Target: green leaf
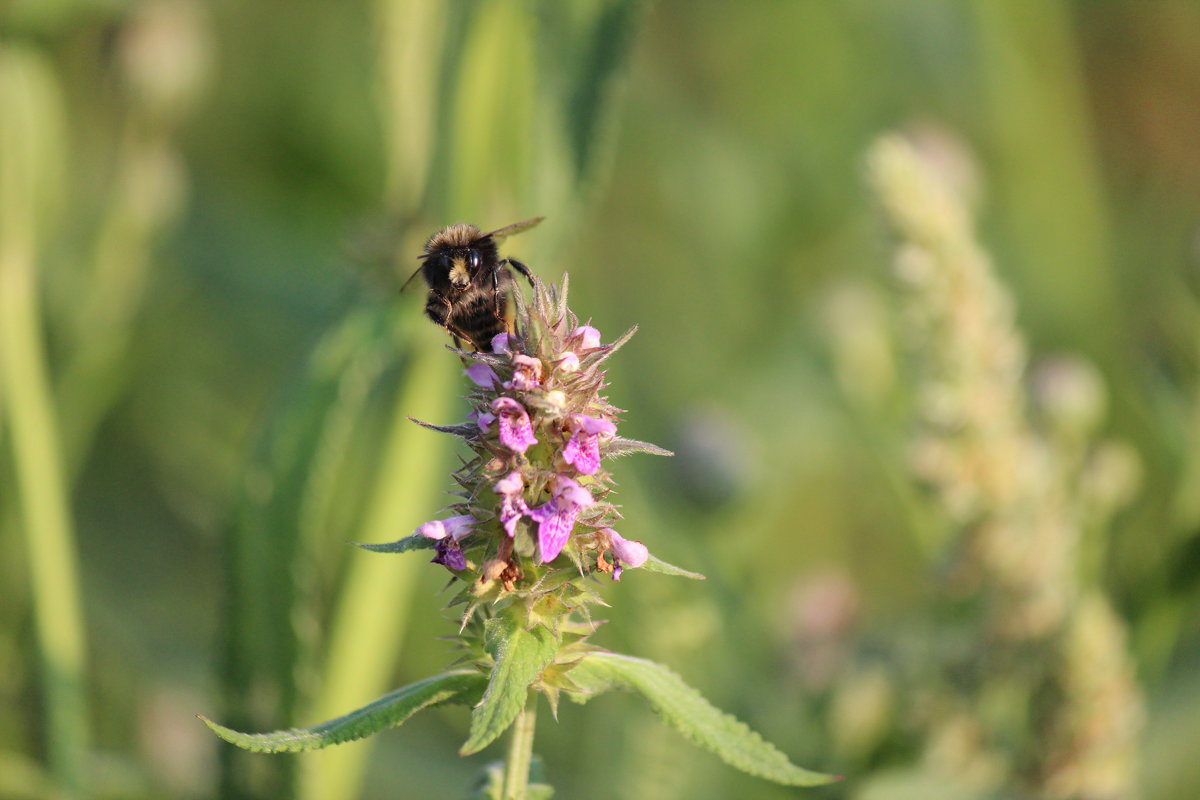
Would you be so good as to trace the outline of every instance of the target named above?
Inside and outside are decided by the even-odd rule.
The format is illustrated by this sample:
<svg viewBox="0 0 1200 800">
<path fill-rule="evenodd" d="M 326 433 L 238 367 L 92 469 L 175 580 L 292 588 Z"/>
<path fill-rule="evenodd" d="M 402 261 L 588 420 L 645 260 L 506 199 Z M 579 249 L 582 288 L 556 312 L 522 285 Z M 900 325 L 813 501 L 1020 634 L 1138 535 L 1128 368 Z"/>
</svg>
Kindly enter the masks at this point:
<svg viewBox="0 0 1200 800">
<path fill-rule="evenodd" d="M 749 774 L 786 785 L 816 787 L 839 779 L 835 776 L 814 772 L 792 765 L 785 755 L 740 721 L 714 707 L 676 674 L 667 668 L 654 662 L 609 652 L 595 652 L 586 654 L 570 674 L 584 692 L 574 698 L 581 702 L 608 689 L 625 689 L 641 692 L 661 718 L 694 743 L 711 751 L 728 764 Z"/>
<path fill-rule="evenodd" d="M 522 620 L 514 613 L 508 613 L 487 621 L 485 629 L 485 646 L 495 661 L 487 689 L 480 704 L 473 710 L 468 740 L 460 750 L 460 756 L 477 752 L 494 740 L 510 726 L 525 705 L 529 687 L 552 661 L 558 650 L 558 642 L 549 630 L 539 625 L 530 630 L 524 629 Z"/>
<path fill-rule="evenodd" d="M 430 538 L 420 534 L 413 534 L 399 540 L 385 543 L 360 543 L 356 542 L 350 543 L 357 547 L 374 552 L 391 553 L 400 553 L 415 550 L 427 550 L 436 548 L 436 540 Z"/>
<path fill-rule="evenodd" d="M 706 576 L 702 574 L 684 569 L 661 560 L 651 554 L 646 561 L 640 568 L 653 572 L 669 575 L 684 577 L 696 580 L 705 580 Z"/>
<path fill-rule="evenodd" d="M 243 749 L 262 753 L 305 752 L 363 738 L 386 728 L 400 725 L 417 711 L 442 704 L 472 704 L 484 689 L 485 677 L 476 671 L 465 669 L 441 674 L 396 690 L 361 708 L 342 716 L 311 727 L 256 734 L 242 733 L 220 725 L 202 716 L 201 720 L 221 738 Z"/>
</svg>

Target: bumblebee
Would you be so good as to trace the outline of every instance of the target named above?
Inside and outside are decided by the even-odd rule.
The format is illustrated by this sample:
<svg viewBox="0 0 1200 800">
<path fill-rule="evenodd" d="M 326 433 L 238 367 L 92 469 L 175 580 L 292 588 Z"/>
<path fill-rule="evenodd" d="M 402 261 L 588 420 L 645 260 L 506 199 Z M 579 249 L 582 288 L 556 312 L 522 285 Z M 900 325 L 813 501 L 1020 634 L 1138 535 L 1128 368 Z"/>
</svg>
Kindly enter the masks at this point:
<svg viewBox="0 0 1200 800">
<path fill-rule="evenodd" d="M 434 233 L 424 245 L 425 253 L 419 257 L 424 262 L 406 282 L 402 290 L 420 273 L 430 288 L 424 312 L 434 323 L 448 331 L 460 348 L 465 341 L 477 351 L 488 351 L 493 337 L 512 328 L 507 306 L 507 293 L 513 279 L 509 266 L 513 267 L 533 285 L 533 276 L 525 264 L 513 258 L 499 259 L 498 242 L 506 237 L 528 229 L 542 221 L 543 217 L 537 217 L 484 233 L 469 223 L 457 223 Z"/>
</svg>

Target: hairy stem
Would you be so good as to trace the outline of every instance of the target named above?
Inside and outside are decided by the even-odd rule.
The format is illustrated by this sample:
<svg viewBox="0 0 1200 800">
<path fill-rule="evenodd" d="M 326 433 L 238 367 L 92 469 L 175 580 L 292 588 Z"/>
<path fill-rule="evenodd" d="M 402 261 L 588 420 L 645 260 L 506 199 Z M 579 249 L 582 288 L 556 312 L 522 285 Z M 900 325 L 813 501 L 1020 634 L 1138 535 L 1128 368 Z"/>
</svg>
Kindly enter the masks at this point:
<svg viewBox="0 0 1200 800">
<path fill-rule="evenodd" d="M 501 797 L 505 800 L 525 800 L 528 782 L 536 722 L 536 695 L 531 694 L 525 708 L 517 718 L 511 729 L 509 745 L 505 761 L 503 784 Z"/>
</svg>

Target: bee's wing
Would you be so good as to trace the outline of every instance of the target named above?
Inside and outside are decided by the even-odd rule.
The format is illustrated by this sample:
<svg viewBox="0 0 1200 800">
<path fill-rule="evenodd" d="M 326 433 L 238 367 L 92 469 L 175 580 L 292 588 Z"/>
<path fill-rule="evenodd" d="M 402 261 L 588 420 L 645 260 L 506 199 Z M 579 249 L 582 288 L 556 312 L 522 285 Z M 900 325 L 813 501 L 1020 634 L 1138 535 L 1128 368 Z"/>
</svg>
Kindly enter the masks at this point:
<svg viewBox="0 0 1200 800">
<path fill-rule="evenodd" d="M 499 241 L 509 236 L 514 235 L 530 228 L 536 225 L 542 221 L 545 217 L 537 217 L 511 224 L 487 233 L 480 237 L 481 239 L 490 238 L 495 241 Z"/>
<path fill-rule="evenodd" d="M 400 288 L 400 292 L 403 292 L 422 270 L 422 267 L 418 267 L 410 276 Z"/>
</svg>

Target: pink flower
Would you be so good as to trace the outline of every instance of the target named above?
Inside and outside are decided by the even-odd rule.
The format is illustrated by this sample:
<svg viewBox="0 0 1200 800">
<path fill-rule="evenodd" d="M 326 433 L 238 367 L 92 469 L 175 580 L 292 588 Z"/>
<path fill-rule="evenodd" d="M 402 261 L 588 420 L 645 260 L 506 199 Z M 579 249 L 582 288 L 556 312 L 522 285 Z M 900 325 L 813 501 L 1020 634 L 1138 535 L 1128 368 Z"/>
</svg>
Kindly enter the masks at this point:
<svg viewBox="0 0 1200 800">
<path fill-rule="evenodd" d="M 544 505 L 530 511 L 530 516 L 539 523 L 538 534 L 538 543 L 542 563 L 548 563 L 558 556 L 567 542 L 580 511 L 595 502 L 590 492 L 582 487 L 573 480 L 563 475 L 556 475 L 551 481 L 552 499 Z"/>
<path fill-rule="evenodd" d="M 522 495 L 525 487 L 524 480 L 519 471 L 514 470 L 494 484 L 494 491 L 501 496 L 501 505 L 498 516 L 509 538 L 514 537 L 517 524 L 522 517 L 528 515 L 530 510 Z"/>
<path fill-rule="evenodd" d="M 471 381 L 482 388 L 489 389 L 493 388 L 495 384 L 499 383 L 498 377 L 492 368 L 487 364 L 483 362 L 476 362 L 466 369 L 465 373 Z"/>
<path fill-rule="evenodd" d="M 539 359 L 521 354 L 514 354 L 511 359 L 514 366 L 514 372 L 512 380 L 504 384 L 504 388 L 520 391 L 530 391 L 540 386 L 543 372 L 543 365 Z"/>
<path fill-rule="evenodd" d="M 640 541 L 626 540 L 609 527 L 598 531 L 608 537 L 614 558 L 613 571 L 613 580 L 619 580 L 624 568 L 636 568 L 642 566 L 647 560 L 649 556 L 648 550 Z"/>
<path fill-rule="evenodd" d="M 499 415 L 499 437 L 501 444 L 516 453 L 524 453 L 530 446 L 537 444 L 528 415 L 523 406 L 513 398 L 503 396 L 494 400 L 491 405 L 492 409 Z"/>
<path fill-rule="evenodd" d="M 498 354 L 505 354 L 510 352 L 510 335 L 506 332 L 502 332 L 493 337 L 490 344 L 493 353 Z"/>
<path fill-rule="evenodd" d="M 568 426 L 573 433 L 562 452 L 562 457 L 565 462 L 574 466 L 582 474 L 591 475 L 598 471 L 600 466 L 599 445 L 600 438 L 610 439 L 615 435 L 616 427 L 611 421 L 579 414 L 569 417 Z"/>
<path fill-rule="evenodd" d="M 417 528 L 415 532 L 432 539 L 441 540 L 448 537 L 457 542 L 470 533 L 477 521 L 472 515 L 458 515 L 445 520 L 435 520 L 425 523 Z"/>
<path fill-rule="evenodd" d="M 601 346 L 600 333 L 596 328 L 586 325 L 575 328 L 571 333 L 568 338 L 581 337 L 582 341 L 581 349 L 594 349 Z"/>
<path fill-rule="evenodd" d="M 496 419 L 496 415 L 490 413 L 485 411 L 481 411 L 473 410 L 467 414 L 467 418 L 475 421 L 478 426 L 483 433 L 489 433 L 491 425 Z"/>
<path fill-rule="evenodd" d="M 557 368 L 564 373 L 572 373 L 577 372 L 580 368 L 580 362 L 578 356 L 573 352 L 567 351 L 557 360 Z"/>
</svg>

